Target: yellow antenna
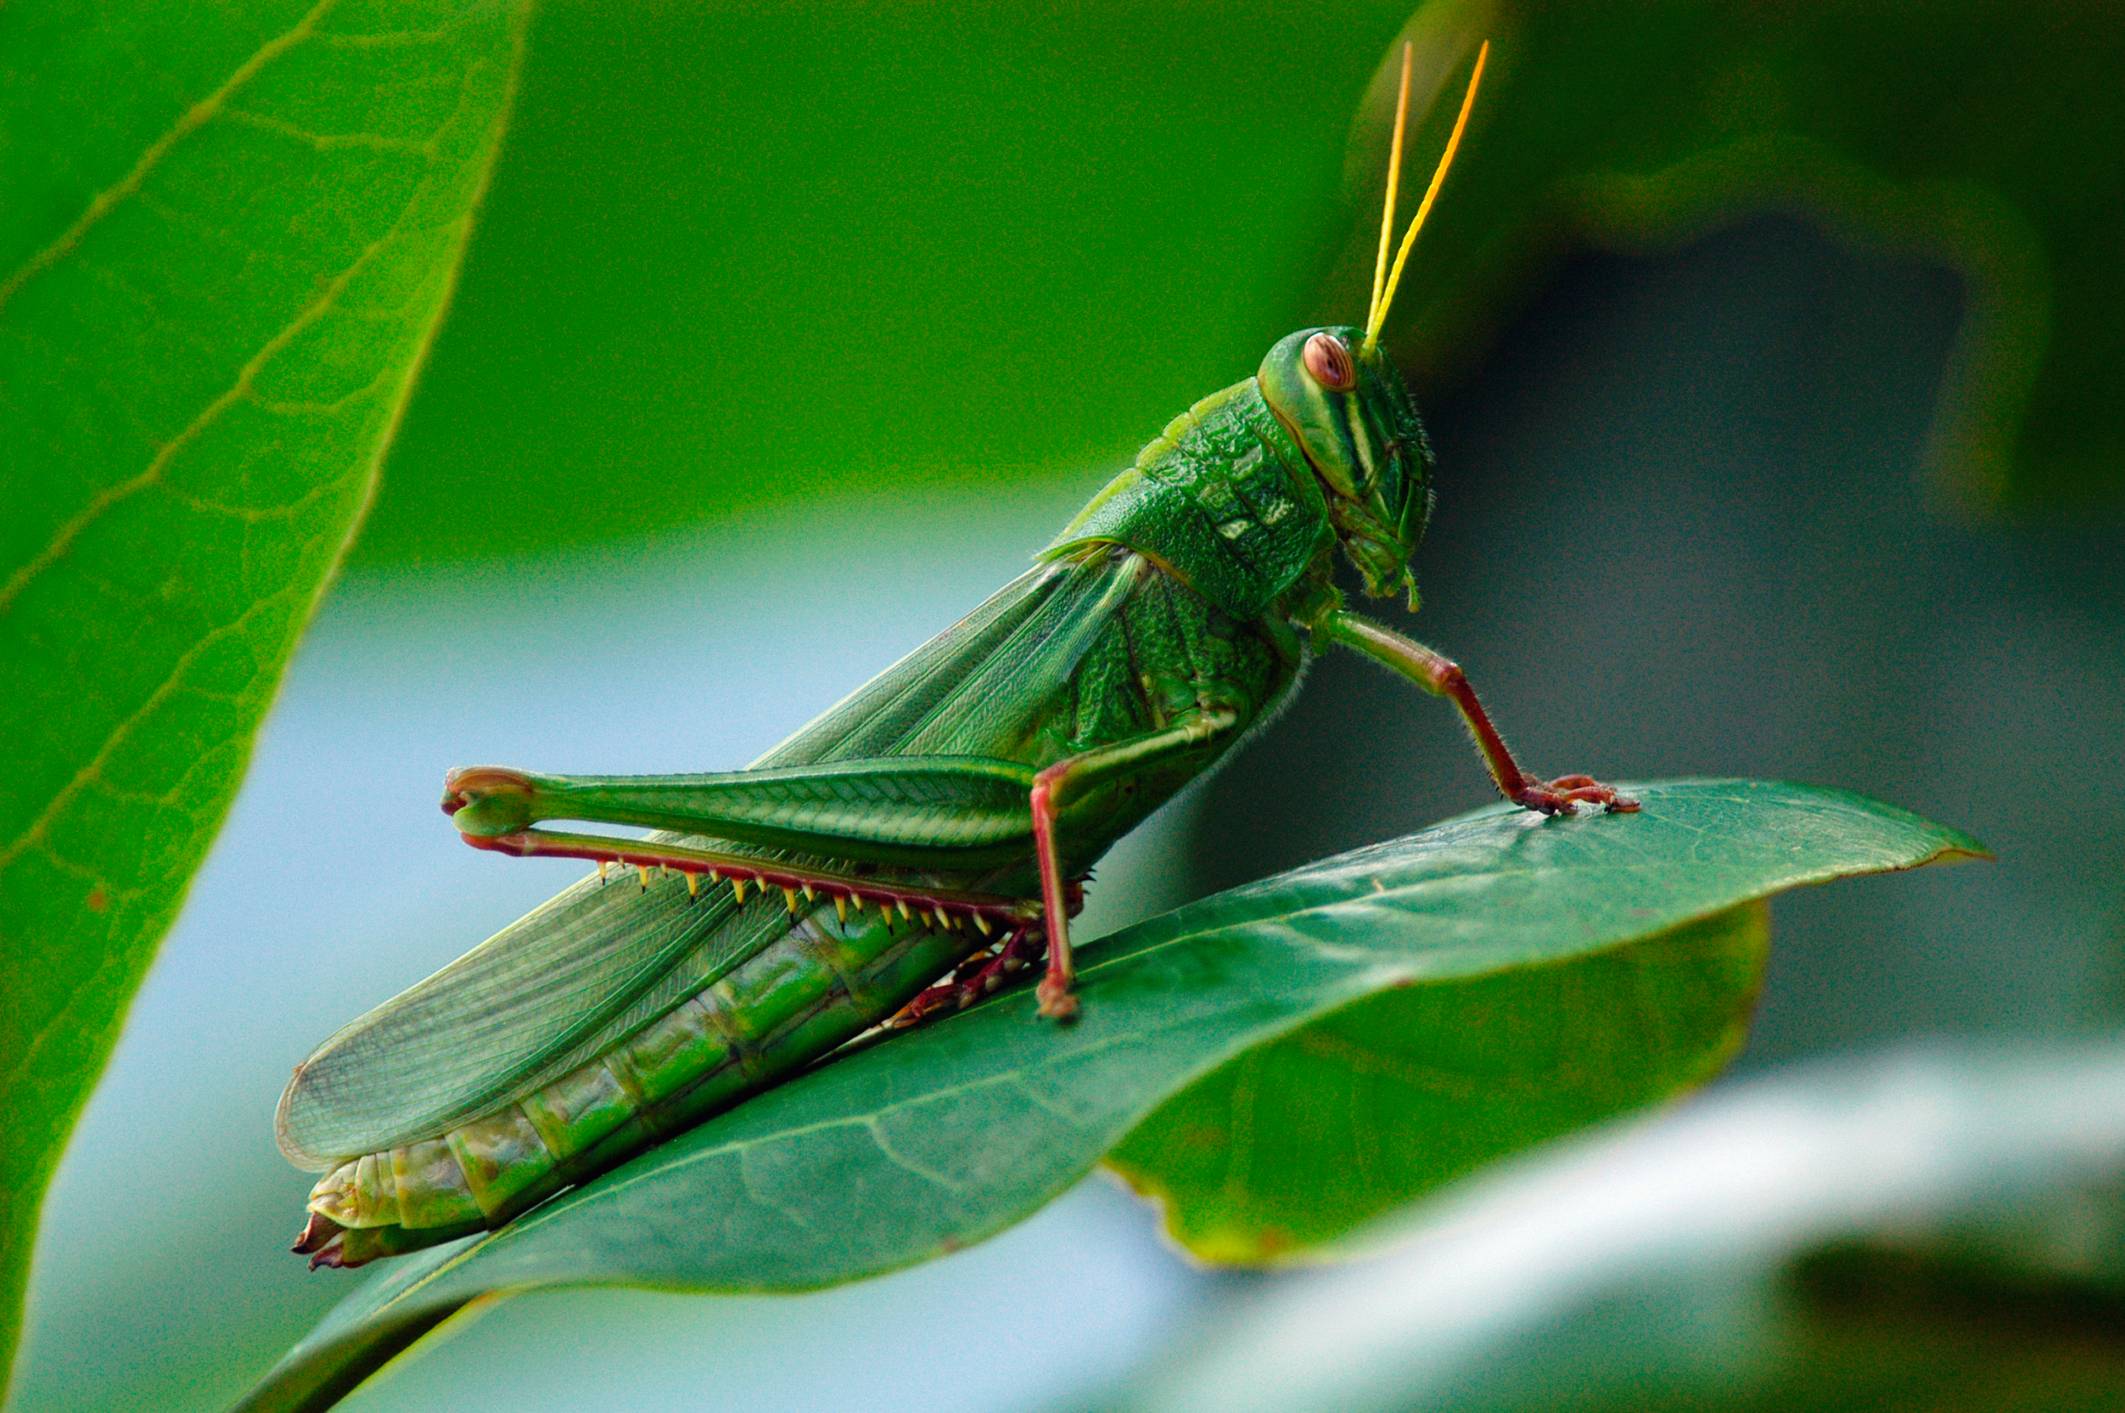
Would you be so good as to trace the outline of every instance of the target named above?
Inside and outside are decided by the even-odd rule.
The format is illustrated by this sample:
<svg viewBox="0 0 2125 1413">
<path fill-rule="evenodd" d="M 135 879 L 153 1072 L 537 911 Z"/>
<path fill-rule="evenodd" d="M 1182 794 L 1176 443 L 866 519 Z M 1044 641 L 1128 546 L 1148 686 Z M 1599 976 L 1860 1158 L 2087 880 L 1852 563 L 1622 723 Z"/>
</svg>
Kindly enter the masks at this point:
<svg viewBox="0 0 2125 1413">
<path fill-rule="evenodd" d="M 1402 165 L 1404 137 L 1414 44 L 1406 41 L 1403 47 L 1399 90 L 1387 178 L 1384 208 L 1373 284 L 1368 310 L 1368 328 L 1372 327 L 1374 316 L 1379 307 L 1386 278 L 1398 192 L 1399 174 Z"/>
<path fill-rule="evenodd" d="M 1400 280 L 1407 258 L 1436 198 L 1455 156 L 1471 112 L 1487 58 L 1489 43 L 1486 39 L 1479 50 L 1460 111 L 1425 195 L 1401 243 L 1381 294 L 1370 311 L 1363 347 L 1367 353 L 1375 346 Z"/>
</svg>

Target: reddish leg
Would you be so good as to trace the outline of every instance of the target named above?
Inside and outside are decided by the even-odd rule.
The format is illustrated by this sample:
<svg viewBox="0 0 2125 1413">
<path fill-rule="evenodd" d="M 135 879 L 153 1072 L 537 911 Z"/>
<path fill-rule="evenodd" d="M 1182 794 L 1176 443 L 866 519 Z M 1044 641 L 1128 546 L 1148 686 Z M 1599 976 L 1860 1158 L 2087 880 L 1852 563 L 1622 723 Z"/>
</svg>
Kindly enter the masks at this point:
<svg viewBox="0 0 2125 1413">
<path fill-rule="evenodd" d="M 1037 991 L 1040 1015 L 1065 1022 L 1075 1017 L 1079 1006 L 1071 989 L 1074 973 L 1067 926 L 1069 893 L 1058 836 L 1058 816 L 1067 806 L 1071 795 L 1101 782 L 1138 773 L 1200 749 L 1238 726 L 1239 712 L 1226 705 L 1206 705 L 1162 728 L 1131 739 L 1097 748 L 1048 766 L 1036 775 L 1030 794 L 1030 810 L 1042 890 L 1044 928 L 1048 944 L 1048 967 Z"/>
<path fill-rule="evenodd" d="M 764 897 L 780 891 L 793 915 L 800 910 L 800 896 L 808 903 L 819 896 L 860 913 L 864 905 L 897 910 L 901 916 L 928 915 L 947 927 L 968 919 L 984 933 L 1023 926 L 1038 917 L 1028 901 L 940 887 L 902 885 L 874 878 L 725 851 L 706 850 L 674 842 L 582 834 L 535 828 L 502 835 L 461 835 L 468 845 L 517 857 L 564 857 L 619 864 L 639 870 L 644 889 L 649 885 L 649 870 L 671 869 L 688 878 L 690 890 L 702 879 L 731 885 L 742 904 L 746 888 L 758 887 Z"/>
<path fill-rule="evenodd" d="M 1612 812 L 1635 812 L 1639 803 L 1586 775 L 1567 775 L 1545 782 L 1521 769 L 1458 665 L 1433 650 L 1349 611 L 1337 610 L 1318 629 L 1332 640 L 1351 646 L 1400 673 L 1434 695 L 1450 699 L 1459 710 L 1500 792 L 1515 804 L 1547 814 L 1574 814 L 1578 803 L 1597 804 Z"/>
<path fill-rule="evenodd" d="M 1074 974 L 1068 937 L 1060 857 L 1055 836 L 1055 797 L 1057 784 L 1066 778 L 1072 763 L 1064 762 L 1040 772 L 1031 791 L 1030 804 L 1048 936 L 1047 970 L 1037 989 L 1040 1016 L 1065 1021 L 1075 1018 L 1079 1003 L 1070 990 Z"/>
<path fill-rule="evenodd" d="M 996 952 L 979 954 L 961 965 L 947 982 L 926 989 L 885 1024 L 889 1029 L 909 1028 L 968 1007 L 996 991 L 1007 978 L 1019 971 L 1039 948 L 1041 934 L 1036 928 L 1015 932 Z"/>
</svg>

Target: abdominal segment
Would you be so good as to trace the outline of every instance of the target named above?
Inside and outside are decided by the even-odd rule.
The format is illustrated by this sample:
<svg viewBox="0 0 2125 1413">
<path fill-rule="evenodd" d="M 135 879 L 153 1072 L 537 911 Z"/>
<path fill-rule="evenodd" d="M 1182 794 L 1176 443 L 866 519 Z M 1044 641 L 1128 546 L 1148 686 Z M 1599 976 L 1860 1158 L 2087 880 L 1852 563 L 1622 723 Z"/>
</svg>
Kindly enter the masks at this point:
<svg viewBox="0 0 2125 1413">
<path fill-rule="evenodd" d="M 310 1220 L 295 1248 L 317 1265 L 354 1266 L 497 1227 L 574 1183 L 585 1181 L 812 1061 L 891 1016 L 937 978 L 985 944 L 971 929 L 938 927 L 922 917 L 864 916 L 842 925 L 829 907 L 795 918 L 786 935 L 610 1050 L 503 1108 L 429 1139 L 341 1161 L 316 1184 L 309 1198 Z"/>
</svg>

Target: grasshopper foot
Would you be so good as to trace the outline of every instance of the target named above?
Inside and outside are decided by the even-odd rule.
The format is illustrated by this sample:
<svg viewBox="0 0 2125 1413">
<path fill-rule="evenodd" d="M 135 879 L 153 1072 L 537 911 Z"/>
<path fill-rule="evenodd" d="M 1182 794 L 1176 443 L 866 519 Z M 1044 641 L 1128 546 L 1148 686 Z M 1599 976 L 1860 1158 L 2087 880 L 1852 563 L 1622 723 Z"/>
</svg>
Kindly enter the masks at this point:
<svg viewBox="0 0 2125 1413">
<path fill-rule="evenodd" d="M 894 1015 L 883 1023 L 884 1028 L 890 1030 L 912 1029 L 957 1011 L 962 1003 L 957 984 L 949 983 L 933 987 L 921 993 Z"/>
<path fill-rule="evenodd" d="M 1043 940 L 1039 929 L 1016 930 L 996 951 L 980 953 L 962 963 L 948 979 L 923 991 L 881 1025 L 890 1031 L 918 1027 L 971 1006 L 1000 989 L 1009 977 L 1025 968 L 1040 952 Z M 1052 969 L 1037 986 L 1038 1016 L 1064 1024 L 1076 1020 L 1080 1009 L 1069 974 L 1057 975 Z"/>
<path fill-rule="evenodd" d="M 1067 982 L 1046 976 L 1035 991 L 1039 1002 L 1038 1015 L 1063 1023 L 1074 1021 L 1079 1013 L 1079 1001 Z"/>
<path fill-rule="evenodd" d="M 1021 929 L 1013 934 L 995 952 L 978 954 L 961 965 L 947 982 L 928 988 L 884 1024 L 889 1029 L 911 1028 L 971 1006 L 1000 989 L 1008 978 L 1025 968 L 1031 955 L 1037 955 L 1037 934 Z"/>
<path fill-rule="evenodd" d="M 1566 775 L 1547 782 L 1525 777 L 1512 795 L 1513 803 L 1546 815 L 1574 815 L 1579 803 L 1600 805 L 1609 813 L 1628 813 L 1640 810 L 1639 802 L 1586 775 Z"/>
</svg>

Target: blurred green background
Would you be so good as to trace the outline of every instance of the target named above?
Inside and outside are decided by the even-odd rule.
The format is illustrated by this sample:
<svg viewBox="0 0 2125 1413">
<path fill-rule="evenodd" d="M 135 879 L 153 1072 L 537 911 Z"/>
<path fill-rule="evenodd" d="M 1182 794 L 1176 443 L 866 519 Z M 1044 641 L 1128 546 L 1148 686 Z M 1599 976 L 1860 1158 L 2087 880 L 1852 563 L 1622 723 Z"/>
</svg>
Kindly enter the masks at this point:
<svg viewBox="0 0 2125 1413">
<path fill-rule="evenodd" d="M 272 1150 L 270 1108 L 289 1066 L 337 1024 L 443 962 L 569 877 L 457 849 L 431 803 L 443 767 L 481 758 L 594 771 L 708 769 L 742 762 L 1001 584 L 1168 416 L 1239 376 L 1289 327 L 1355 316 L 1372 232 L 1379 67 L 1408 10 L 1387 4 L 1135 7 L 547 5 L 536 21 L 515 119 L 448 315 L 351 564 L 296 661 L 232 819 L 145 987 L 48 1203 L 14 1398 L 20 1408 L 205 1406 L 231 1397 L 349 1286 L 284 1255 L 305 1184 Z M 1746 202 L 1670 245 L 1578 254 L 1506 303 L 1453 369 L 1412 329 L 1441 472 L 1419 635 L 1457 656 L 1536 767 L 1628 777 L 1699 772 L 1801 778 L 1869 792 L 1978 834 L 2001 862 L 1782 901 L 1772 977 L 1746 1067 L 1918 1035 L 2084 1031 L 2117 1016 L 2125 828 L 2109 800 L 2125 726 L 2125 582 L 2110 511 L 1987 513 L 1938 477 L 1935 395 L 1970 355 L 1965 274 L 1783 200 Z M 1150 1216 L 1100 1181 L 993 1244 L 918 1271 L 804 1300 L 709 1300 L 599 1291 L 508 1302 L 362 1392 L 353 1406 L 1067 1407 L 1253 1282 L 1189 1269 L 1160 1248 Z M 1270 736 L 1104 866 L 1093 928 L 1480 803 L 1484 780 L 1445 711 L 1338 659 Z M 1511 158 L 1478 130 L 1459 181 L 1478 192 Z"/>
<path fill-rule="evenodd" d="M 1115 2 L 1086 6 L 632 7 L 623 24 L 598 6 L 552 5 L 538 19 L 508 149 L 487 198 L 480 237 L 357 553 L 359 566 L 435 565 L 594 543 L 635 545 L 648 533 L 866 492 L 905 504 L 1009 484 L 1045 483 L 1071 501 L 1191 401 L 1253 369 L 1266 336 L 1320 308 L 1323 257 L 1363 219 L 1339 189 L 1350 127 L 1375 63 L 1407 13 L 1397 0 L 1351 8 L 1332 26 L 1306 7 L 1262 5 L 1190 12 Z M 1346 294 L 1322 312 L 1350 315 Z"/>
</svg>

